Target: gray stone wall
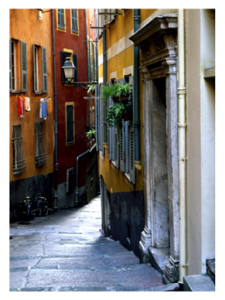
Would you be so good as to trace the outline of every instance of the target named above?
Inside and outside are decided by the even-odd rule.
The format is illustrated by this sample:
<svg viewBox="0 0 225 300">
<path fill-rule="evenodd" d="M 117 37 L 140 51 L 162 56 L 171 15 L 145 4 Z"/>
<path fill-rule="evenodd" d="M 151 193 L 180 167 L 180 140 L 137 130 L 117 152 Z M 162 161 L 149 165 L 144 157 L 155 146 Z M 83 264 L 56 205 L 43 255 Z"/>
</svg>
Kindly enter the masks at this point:
<svg viewBox="0 0 225 300">
<path fill-rule="evenodd" d="M 53 181 L 53 173 L 49 173 L 49 174 L 40 175 L 23 179 L 12 181 L 10 181 L 10 222 L 12 222 L 19 221 L 21 217 L 20 214 L 20 201 L 24 200 L 28 195 L 32 200 L 33 204 L 34 204 L 35 197 L 40 196 L 46 197 L 48 201 L 49 205 L 49 207 L 52 207 L 52 199 L 53 191 L 52 193 Z"/>
</svg>

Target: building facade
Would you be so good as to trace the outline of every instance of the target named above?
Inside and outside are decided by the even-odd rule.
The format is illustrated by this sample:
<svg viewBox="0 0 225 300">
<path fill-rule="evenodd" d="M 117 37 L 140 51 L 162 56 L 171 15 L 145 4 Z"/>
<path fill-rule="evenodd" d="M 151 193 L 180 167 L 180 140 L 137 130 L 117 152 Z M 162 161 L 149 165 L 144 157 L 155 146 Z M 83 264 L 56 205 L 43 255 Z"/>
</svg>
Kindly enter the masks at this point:
<svg viewBox="0 0 225 300">
<path fill-rule="evenodd" d="M 90 124 L 94 119 L 94 106 L 87 97 L 87 83 L 95 79 L 96 52 L 89 41 L 88 32 L 90 32 L 89 10 L 83 9 L 55 9 L 54 14 L 56 69 L 57 100 L 58 130 L 58 172 L 57 181 L 58 189 L 57 202 L 56 206 L 59 208 L 65 208 L 74 207 L 74 202 L 87 202 L 87 173 L 88 159 L 87 154 L 90 147 L 94 145 L 94 141 L 89 141 L 85 134 L 90 129 Z M 76 68 L 75 70 L 74 77 L 72 81 L 66 79 L 62 68 L 68 56 Z M 94 22 L 95 14 L 93 13 L 92 21 Z"/>
<path fill-rule="evenodd" d="M 10 168 L 10 221 L 15 221 L 20 219 L 20 202 L 28 196 L 33 200 L 40 195 L 46 197 L 51 205 L 52 199 L 53 170 L 54 148 L 53 134 L 54 130 L 54 107 L 52 50 L 51 27 L 51 14 L 48 12 L 44 13 L 35 9 L 10 9 L 9 14 L 10 29 L 9 34 L 9 76 L 10 98 L 9 110 L 10 112 L 9 134 L 10 152 L 9 158 Z M 43 114 L 40 113 L 42 102 Z"/>
<path fill-rule="evenodd" d="M 117 81 L 123 84 L 128 82 L 133 88 L 132 102 L 133 116 L 130 121 L 124 121 L 121 129 L 115 126 L 111 129 L 107 128 L 106 115 L 110 106 L 115 105 L 109 97 L 108 102 L 97 102 L 97 142 L 99 161 L 99 172 L 101 183 L 102 211 L 102 227 L 106 235 L 111 236 L 136 254 L 142 262 L 150 262 L 163 273 L 165 282 L 183 281 L 183 276 L 207 273 L 207 259 L 215 259 L 215 96 L 215 10 L 140 9 L 110 10 L 99 10 L 99 35 L 99 80 L 100 84 L 97 88 L 98 97 L 102 97 L 102 85 L 112 84 Z M 111 12 L 119 13 L 112 16 Z"/>
</svg>

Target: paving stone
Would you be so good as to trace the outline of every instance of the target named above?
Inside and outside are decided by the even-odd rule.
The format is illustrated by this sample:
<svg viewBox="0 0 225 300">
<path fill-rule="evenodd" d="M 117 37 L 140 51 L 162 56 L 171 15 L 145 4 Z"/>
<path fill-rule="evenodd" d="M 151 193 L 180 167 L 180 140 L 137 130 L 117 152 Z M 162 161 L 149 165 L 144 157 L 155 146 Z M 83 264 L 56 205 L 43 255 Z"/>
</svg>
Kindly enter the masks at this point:
<svg viewBox="0 0 225 300">
<path fill-rule="evenodd" d="M 10 234 L 13 238 L 10 242 L 10 291 L 102 291 L 149 291 L 154 287 L 163 286 L 162 277 L 150 264 L 140 264 L 139 259 L 135 256 L 133 252 L 127 250 L 117 241 L 104 237 L 101 232 L 101 211 L 100 198 L 95 198 L 87 205 L 80 208 L 64 210 L 60 210 L 53 215 L 46 217 L 36 218 L 27 225 L 11 224 L 10 229 Z"/>
</svg>

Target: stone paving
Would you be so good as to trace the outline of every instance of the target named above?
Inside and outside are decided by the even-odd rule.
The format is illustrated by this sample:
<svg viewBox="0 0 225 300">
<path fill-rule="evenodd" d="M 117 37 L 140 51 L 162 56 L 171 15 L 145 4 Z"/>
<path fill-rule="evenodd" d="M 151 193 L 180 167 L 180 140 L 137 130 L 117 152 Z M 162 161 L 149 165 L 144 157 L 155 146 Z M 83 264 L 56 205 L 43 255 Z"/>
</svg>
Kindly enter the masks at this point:
<svg viewBox="0 0 225 300">
<path fill-rule="evenodd" d="M 28 224 L 24 225 L 17 222 L 10 225 L 10 235 L 12 238 L 10 241 L 10 291 L 150 291 L 163 286 L 161 274 L 148 264 L 140 264 L 139 260 L 134 254 L 123 247 L 119 242 L 103 236 L 101 230 L 101 207 L 100 198 L 96 197 L 88 205 L 78 208 L 59 210 L 52 215 L 41 217 L 37 217 Z"/>
</svg>

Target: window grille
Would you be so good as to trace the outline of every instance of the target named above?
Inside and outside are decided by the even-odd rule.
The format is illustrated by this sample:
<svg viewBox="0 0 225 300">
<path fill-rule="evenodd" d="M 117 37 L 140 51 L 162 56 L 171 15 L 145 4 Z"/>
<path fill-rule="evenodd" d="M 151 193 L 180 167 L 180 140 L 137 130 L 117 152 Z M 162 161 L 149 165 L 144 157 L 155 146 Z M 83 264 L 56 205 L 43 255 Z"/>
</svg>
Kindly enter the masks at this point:
<svg viewBox="0 0 225 300">
<path fill-rule="evenodd" d="M 13 175 L 18 175 L 26 171 L 26 163 L 24 147 L 24 142 L 22 134 L 21 125 L 16 125 L 18 126 L 13 126 L 13 136 L 12 140 L 13 146 L 13 166 L 12 164 Z"/>
<path fill-rule="evenodd" d="M 44 133 L 43 122 L 40 123 L 35 123 L 35 166 L 38 167 L 42 166 L 47 163 L 46 162 L 47 158 L 46 157 L 45 136 Z"/>
</svg>

